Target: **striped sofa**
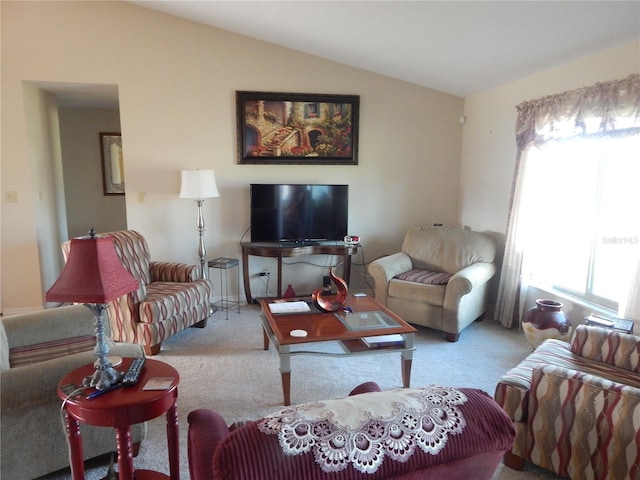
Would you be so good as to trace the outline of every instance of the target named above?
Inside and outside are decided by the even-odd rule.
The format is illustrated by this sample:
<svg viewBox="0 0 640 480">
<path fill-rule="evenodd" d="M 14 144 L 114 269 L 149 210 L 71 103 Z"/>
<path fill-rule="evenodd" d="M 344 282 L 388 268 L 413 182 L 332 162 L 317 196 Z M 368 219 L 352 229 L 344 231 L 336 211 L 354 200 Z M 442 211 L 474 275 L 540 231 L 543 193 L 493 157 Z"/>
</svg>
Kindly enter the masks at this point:
<svg viewBox="0 0 640 480">
<path fill-rule="evenodd" d="M 592 479 L 611 480 L 640 479 L 640 337 L 602 328 L 578 325 L 569 344 L 559 340 L 547 340 L 517 366 L 504 375 L 496 387 L 495 398 L 515 423 L 516 437 L 513 447 L 504 457 L 504 463 L 510 467 L 521 470 L 526 460 L 573 480 Z"/>
<path fill-rule="evenodd" d="M 114 341 L 141 344 L 148 356 L 158 354 L 163 340 L 190 326 L 204 327 L 210 312 L 210 300 L 213 290 L 211 281 L 200 279 L 200 268 L 195 265 L 167 262 L 151 262 L 148 243 L 141 234 L 133 230 L 102 233 L 101 236 L 113 237 L 116 251 L 124 266 L 139 282 L 138 289 L 109 303 L 107 311 L 110 325 L 111 337 Z M 65 242 L 62 249 L 67 257 L 70 242 Z"/>
</svg>

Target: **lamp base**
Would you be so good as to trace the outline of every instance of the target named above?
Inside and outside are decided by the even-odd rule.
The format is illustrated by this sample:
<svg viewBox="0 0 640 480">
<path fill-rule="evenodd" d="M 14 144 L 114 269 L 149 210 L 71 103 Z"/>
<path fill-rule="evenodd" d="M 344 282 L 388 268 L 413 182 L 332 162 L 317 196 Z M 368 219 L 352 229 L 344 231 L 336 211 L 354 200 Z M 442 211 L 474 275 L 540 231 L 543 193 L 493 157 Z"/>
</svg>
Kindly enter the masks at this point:
<svg viewBox="0 0 640 480">
<path fill-rule="evenodd" d="M 119 382 L 120 378 L 120 374 L 108 362 L 108 365 L 104 365 L 96 366 L 96 370 L 92 376 L 85 377 L 82 382 L 84 387 L 93 387 L 99 390 L 104 390 Z"/>
<path fill-rule="evenodd" d="M 97 358 L 94 363 L 95 371 L 93 375 L 83 379 L 83 386 L 93 387 L 99 390 L 105 390 L 109 388 L 120 380 L 120 374 L 114 369 L 110 358 L 108 357 L 109 347 L 105 340 L 104 316 L 104 312 L 106 308 L 106 304 L 84 304 L 94 313 L 95 319 L 96 345 L 94 352 Z"/>
</svg>

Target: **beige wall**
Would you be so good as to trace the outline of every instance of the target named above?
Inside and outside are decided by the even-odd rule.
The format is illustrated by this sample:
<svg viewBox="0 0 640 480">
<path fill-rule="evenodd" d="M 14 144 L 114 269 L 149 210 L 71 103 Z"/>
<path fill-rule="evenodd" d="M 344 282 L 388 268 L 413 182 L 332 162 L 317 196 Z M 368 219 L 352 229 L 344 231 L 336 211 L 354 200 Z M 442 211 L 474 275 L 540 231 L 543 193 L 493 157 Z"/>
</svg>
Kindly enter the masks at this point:
<svg viewBox="0 0 640 480">
<path fill-rule="evenodd" d="M 42 296 L 57 273 L 52 265 L 40 281 L 41 256 L 59 250 L 55 232 L 47 231 L 42 244 L 36 230 L 38 187 L 28 160 L 31 146 L 25 114 L 23 82 L 57 82 L 118 84 L 127 185 L 126 210 L 129 227 L 141 231 L 148 239 L 153 258 L 191 262 L 197 261 L 195 208 L 192 201 L 177 199 L 181 168 L 214 168 L 221 196 L 205 203 L 207 249 L 210 256 L 240 256 L 239 241 L 249 225 L 248 185 L 253 182 L 319 182 L 350 184 L 350 233 L 363 236 L 365 261 L 398 250 L 406 227 L 415 224 L 457 224 L 462 130 L 458 120 L 463 110 L 463 99 L 288 50 L 120 2 L 1 2 L 2 42 L 2 191 L 19 193 L 19 203 L 2 203 L 2 306 L 4 311 L 41 306 Z M 235 90 L 352 94 L 361 95 L 360 140 L 360 166 L 261 166 L 236 164 Z M 351 275 L 355 286 L 365 287 L 359 266 Z M 312 284 L 319 285 L 325 269 L 314 269 Z"/>
<path fill-rule="evenodd" d="M 127 229 L 125 195 L 103 195 L 102 161 L 99 140 L 99 134 L 103 132 L 107 133 L 120 132 L 120 114 L 118 109 L 96 108 L 58 108 L 60 128 L 65 200 L 69 238 L 86 235 L 92 227 L 99 233 Z M 124 145 L 124 155 L 126 158 L 126 145 Z"/>
</svg>

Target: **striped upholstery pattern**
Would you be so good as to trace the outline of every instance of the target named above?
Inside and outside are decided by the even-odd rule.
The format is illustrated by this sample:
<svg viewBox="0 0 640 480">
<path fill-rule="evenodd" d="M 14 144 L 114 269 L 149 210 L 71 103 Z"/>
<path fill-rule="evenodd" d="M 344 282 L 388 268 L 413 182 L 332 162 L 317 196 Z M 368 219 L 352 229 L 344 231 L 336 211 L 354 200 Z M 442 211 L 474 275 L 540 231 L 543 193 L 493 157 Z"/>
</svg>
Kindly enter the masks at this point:
<svg viewBox="0 0 640 480">
<path fill-rule="evenodd" d="M 515 423 L 516 438 L 511 452 L 515 455 L 571 479 L 640 479 L 640 376 L 637 372 L 640 337 L 600 328 L 579 325 L 574 333 L 571 344 L 557 340 L 547 340 L 516 367 L 503 376 L 496 388 L 495 398 Z"/>
<path fill-rule="evenodd" d="M 452 275 L 451 273 L 443 272 L 435 272 L 417 269 L 413 269 L 399 274 L 394 277 L 401 280 L 434 285 L 442 285 L 447 284 Z"/>
<path fill-rule="evenodd" d="M 188 284 L 173 282 L 154 282 L 148 286 L 147 292 L 147 296 L 140 304 L 140 322 L 147 323 L 154 323 L 157 319 L 166 318 L 182 317 L 187 312 L 191 311 L 198 304 L 206 303 L 210 291 L 200 288 L 200 283 L 194 282 Z"/>
<path fill-rule="evenodd" d="M 633 372 L 640 373 L 640 342 L 636 336 L 615 331 L 603 330 L 610 333 L 604 336 L 601 328 L 595 327 L 586 328 L 583 324 L 577 327 L 571 343 L 571 351 L 585 358 L 615 366 Z"/>
<path fill-rule="evenodd" d="M 165 262 L 151 262 L 149 268 L 151 276 L 156 282 L 192 282 L 198 280 L 198 276 L 200 272 L 199 266 L 193 265 Z"/>
<path fill-rule="evenodd" d="M 11 368 L 18 367 L 66 356 L 79 352 L 92 351 L 96 344 L 96 339 L 95 335 L 87 335 L 57 340 L 18 347 L 9 348 L 9 363 Z"/>
<path fill-rule="evenodd" d="M 111 336 L 114 341 L 136 343 L 148 347 L 158 346 L 166 338 L 207 318 L 209 314 L 209 302 L 213 289 L 211 282 L 199 278 L 200 270 L 198 266 L 169 262 L 151 262 L 148 243 L 140 233 L 132 230 L 127 230 L 100 234 L 113 238 L 116 251 L 126 269 L 138 280 L 140 285 L 138 289 L 109 303 L 107 310 L 110 326 Z M 62 248 L 68 254 L 68 242 Z"/>
<path fill-rule="evenodd" d="M 505 410 L 514 421 L 524 421 L 527 417 L 527 412 L 529 399 L 528 395 L 532 381 L 532 372 L 534 368 L 540 368 L 549 364 L 576 370 L 593 375 L 604 377 L 621 383 L 640 387 L 640 377 L 632 371 L 621 369 L 614 366 L 601 363 L 596 363 L 592 360 L 572 352 L 569 344 L 560 340 L 551 339 L 546 341 L 518 365 L 501 378 L 496 389 L 495 399 Z M 576 333 L 582 329 L 578 326 Z M 582 327 L 587 328 L 598 328 L 596 327 Z M 634 338 L 639 338 L 627 335 Z"/>
<path fill-rule="evenodd" d="M 533 371 L 533 383 L 531 393 L 531 405 L 532 413 L 528 425 L 532 438 L 527 456 L 537 465 L 573 479 L 640 479 L 640 426 L 634 420 L 640 419 L 640 389 L 576 371 L 549 365 Z"/>
</svg>

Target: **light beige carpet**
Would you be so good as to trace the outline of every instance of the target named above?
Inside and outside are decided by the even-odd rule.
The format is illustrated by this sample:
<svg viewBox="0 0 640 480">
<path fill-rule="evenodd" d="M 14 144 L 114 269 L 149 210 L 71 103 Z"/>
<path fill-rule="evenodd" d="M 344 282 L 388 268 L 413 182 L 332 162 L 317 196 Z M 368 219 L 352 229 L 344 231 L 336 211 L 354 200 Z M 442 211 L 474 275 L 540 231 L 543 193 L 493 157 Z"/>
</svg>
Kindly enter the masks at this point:
<svg viewBox="0 0 640 480">
<path fill-rule="evenodd" d="M 239 420 L 253 419 L 280 409 L 283 401 L 277 355 L 272 348 L 268 352 L 262 349 L 262 331 L 258 306 L 243 306 L 240 314 L 231 311 L 227 321 L 224 312 L 217 312 L 210 318 L 206 329 L 188 329 L 165 341 L 160 354 L 153 358 L 172 364 L 180 373 L 179 399 L 181 479 L 189 479 L 186 441 L 188 412 L 198 408 L 216 409 L 229 423 Z M 525 357 L 531 350 L 522 332 L 505 329 L 493 321 L 475 322 L 463 331 L 457 343 L 449 343 L 437 332 L 420 327 L 417 333 L 411 380 L 411 386 L 439 385 L 480 388 L 492 395 L 501 375 Z M 383 354 L 348 358 L 297 356 L 291 360 L 291 402 L 296 403 L 344 396 L 355 386 L 368 380 L 377 381 L 383 389 L 401 387 L 400 354 Z M 168 473 L 165 426 L 164 419 L 160 418 L 148 423 L 148 432 L 139 456 L 133 460 L 136 467 L 157 470 Z M 492 480 L 537 479 L 555 479 L 559 477 L 529 465 L 521 473 L 500 465 Z M 87 472 L 87 480 L 97 480 L 105 476 L 107 466 L 92 463 Z M 69 470 L 45 477 L 48 480 L 70 479 Z M 337 351 L 335 345 L 323 344 L 325 351 Z"/>
</svg>

